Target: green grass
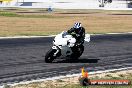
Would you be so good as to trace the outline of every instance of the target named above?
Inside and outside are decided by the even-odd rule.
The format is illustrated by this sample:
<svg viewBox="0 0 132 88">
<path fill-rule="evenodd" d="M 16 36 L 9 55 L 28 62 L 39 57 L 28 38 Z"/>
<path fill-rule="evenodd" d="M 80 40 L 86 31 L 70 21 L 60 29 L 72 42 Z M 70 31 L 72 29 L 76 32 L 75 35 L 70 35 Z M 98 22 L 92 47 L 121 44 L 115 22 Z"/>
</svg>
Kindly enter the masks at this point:
<svg viewBox="0 0 132 88">
<path fill-rule="evenodd" d="M 16 17 L 29 18 L 58 18 L 56 16 L 46 15 L 20 15 L 16 13 L 12 12 L 4 12 L 0 11 L 0 16 L 11 17 Z"/>
<path fill-rule="evenodd" d="M 17 13 L 9 12 L 0 12 L 0 16 L 13 17 L 18 17 L 20 15 L 15 14 Z"/>
</svg>

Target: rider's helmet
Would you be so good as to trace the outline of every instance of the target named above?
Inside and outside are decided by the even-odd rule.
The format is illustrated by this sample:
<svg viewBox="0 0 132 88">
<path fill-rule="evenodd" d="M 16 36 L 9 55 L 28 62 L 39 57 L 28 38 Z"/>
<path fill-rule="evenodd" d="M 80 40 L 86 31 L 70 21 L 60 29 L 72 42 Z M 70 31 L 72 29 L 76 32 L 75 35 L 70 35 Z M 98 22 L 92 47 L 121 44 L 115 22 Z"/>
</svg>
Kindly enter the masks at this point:
<svg viewBox="0 0 132 88">
<path fill-rule="evenodd" d="M 81 23 L 77 22 L 78 23 L 75 23 L 73 28 L 77 29 L 81 28 Z"/>
</svg>

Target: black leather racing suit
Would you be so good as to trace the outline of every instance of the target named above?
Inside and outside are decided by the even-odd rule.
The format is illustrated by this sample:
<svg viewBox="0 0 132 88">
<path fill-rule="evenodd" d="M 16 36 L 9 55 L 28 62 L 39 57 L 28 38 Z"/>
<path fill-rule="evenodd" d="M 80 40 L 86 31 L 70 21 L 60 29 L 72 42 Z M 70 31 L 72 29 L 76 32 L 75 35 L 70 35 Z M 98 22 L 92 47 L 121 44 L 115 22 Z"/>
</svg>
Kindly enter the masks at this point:
<svg viewBox="0 0 132 88">
<path fill-rule="evenodd" d="M 82 45 L 84 43 L 85 33 L 85 29 L 82 27 L 78 28 L 79 29 L 71 28 L 70 30 L 66 31 L 73 36 L 74 38 L 75 36 L 76 42 L 75 46 L 76 45 Z"/>
</svg>

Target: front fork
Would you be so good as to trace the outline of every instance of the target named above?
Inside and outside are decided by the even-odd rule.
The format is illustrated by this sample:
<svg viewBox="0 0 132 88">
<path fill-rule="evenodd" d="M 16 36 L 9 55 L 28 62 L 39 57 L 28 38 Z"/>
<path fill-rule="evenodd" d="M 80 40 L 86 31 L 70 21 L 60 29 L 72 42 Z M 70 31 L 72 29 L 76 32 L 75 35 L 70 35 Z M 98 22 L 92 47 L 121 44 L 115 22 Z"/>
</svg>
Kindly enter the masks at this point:
<svg viewBox="0 0 132 88">
<path fill-rule="evenodd" d="M 53 56 L 55 56 L 59 57 L 61 54 L 61 49 L 57 46 L 52 46 L 52 49 L 56 50 L 56 51 Z"/>
</svg>

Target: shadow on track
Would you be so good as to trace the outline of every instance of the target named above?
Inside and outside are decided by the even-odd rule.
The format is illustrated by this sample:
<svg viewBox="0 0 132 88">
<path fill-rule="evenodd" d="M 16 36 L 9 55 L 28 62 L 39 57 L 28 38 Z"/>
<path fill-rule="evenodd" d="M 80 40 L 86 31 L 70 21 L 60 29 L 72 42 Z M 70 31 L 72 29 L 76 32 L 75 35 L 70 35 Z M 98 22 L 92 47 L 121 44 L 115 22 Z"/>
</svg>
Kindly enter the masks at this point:
<svg viewBox="0 0 132 88">
<path fill-rule="evenodd" d="M 56 61 L 52 63 L 97 63 L 99 62 L 97 61 L 101 59 L 90 59 L 84 58 L 80 58 L 76 60 L 68 59 L 63 59 L 60 61 Z"/>
</svg>

